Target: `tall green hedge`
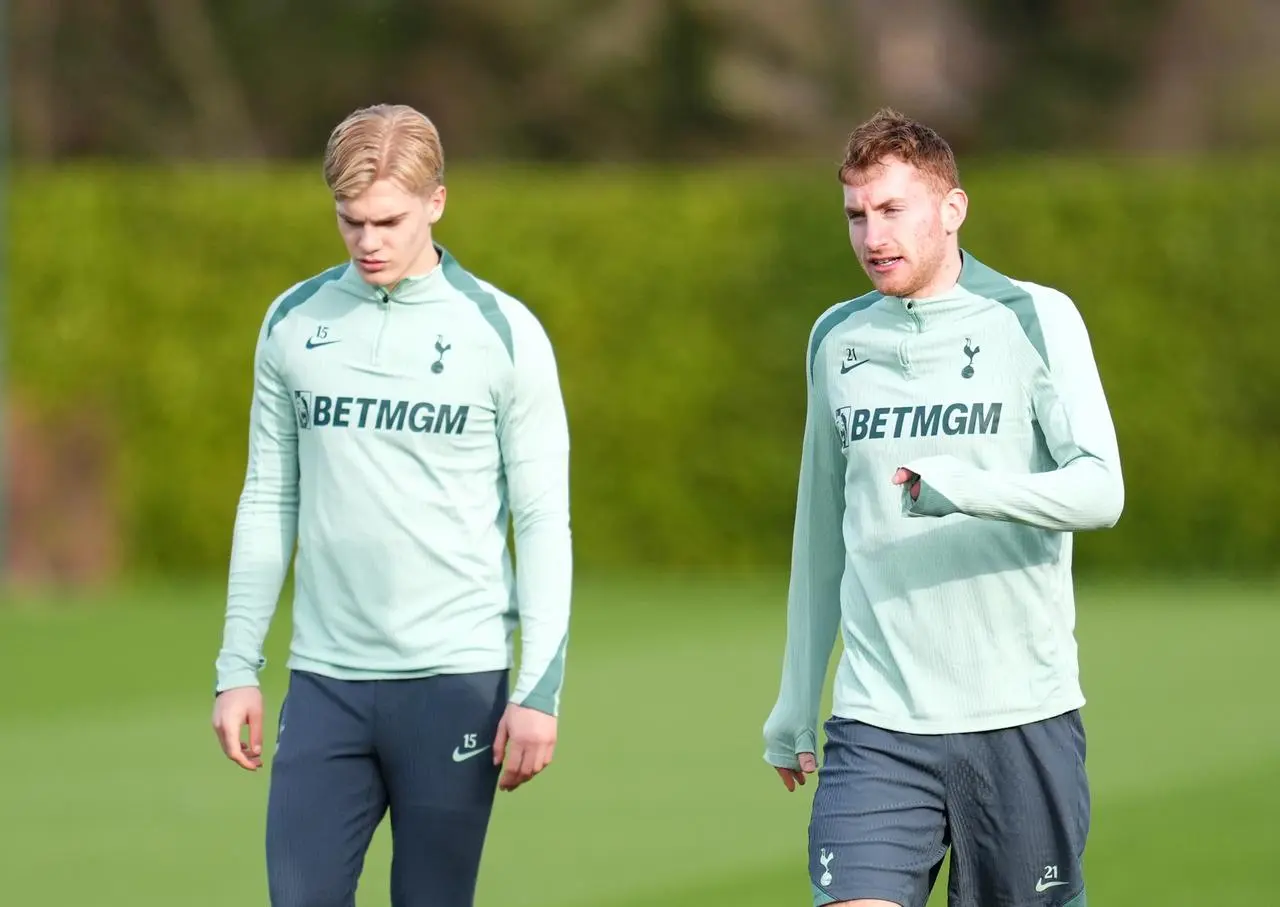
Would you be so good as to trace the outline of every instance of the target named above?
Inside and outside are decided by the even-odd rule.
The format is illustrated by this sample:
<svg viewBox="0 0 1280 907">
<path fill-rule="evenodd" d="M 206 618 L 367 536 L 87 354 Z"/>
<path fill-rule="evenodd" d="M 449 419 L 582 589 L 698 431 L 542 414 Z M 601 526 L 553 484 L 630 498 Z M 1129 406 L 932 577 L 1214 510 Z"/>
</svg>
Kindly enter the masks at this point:
<svg viewBox="0 0 1280 907">
<path fill-rule="evenodd" d="M 574 436 L 573 507 L 579 563 L 596 566 L 763 566 L 787 563 L 803 407 L 804 348 L 808 329 L 821 310 L 868 287 L 850 252 L 831 166 L 664 171 L 456 168 L 439 237 L 464 265 L 527 302 L 543 321 L 557 347 Z M 1280 560 L 1280 327 L 1279 174 L 1272 165 L 1040 162 L 968 167 L 971 212 L 963 242 L 981 258 L 1007 273 L 1056 286 L 1072 295 L 1086 317 L 1118 426 L 1127 480 L 1127 509 L 1118 528 L 1077 542 L 1081 567 L 1151 569 L 1266 569 Z M 12 200 L 11 377 L 19 391 L 62 419 L 97 408 L 114 420 L 121 444 L 118 486 L 130 562 L 136 569 L 223 571 L 243 467 L 253 341 L 266 304 L 283 288 L 342 259 L 342 252 L 317 167 L 272 170 L 76 169 L 17 173 Z"/>
</svg>

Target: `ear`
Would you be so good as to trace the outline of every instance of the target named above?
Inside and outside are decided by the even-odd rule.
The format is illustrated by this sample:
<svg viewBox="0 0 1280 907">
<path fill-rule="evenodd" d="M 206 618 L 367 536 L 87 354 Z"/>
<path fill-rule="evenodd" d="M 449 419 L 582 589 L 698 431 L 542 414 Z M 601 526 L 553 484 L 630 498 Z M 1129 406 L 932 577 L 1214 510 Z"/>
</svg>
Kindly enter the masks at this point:
<svg viewBox="0 0 1280 907">
<path fill-rule="evenodd" d="M 957 187 L 952 189 L 943 197 L 941 207 L 942 224 L 947 233 L 952 234 L 958 232 L 966 217 L 968 201 L 966 192 Z"/>
<path fill-rule="evenodd" d="M 447 193 L 445 186 L 439 185 L 432 192 L 428 198 L 428 220 L 431 225 L 436 224 L 442 217 L 444 212 Z"/>
</svg>

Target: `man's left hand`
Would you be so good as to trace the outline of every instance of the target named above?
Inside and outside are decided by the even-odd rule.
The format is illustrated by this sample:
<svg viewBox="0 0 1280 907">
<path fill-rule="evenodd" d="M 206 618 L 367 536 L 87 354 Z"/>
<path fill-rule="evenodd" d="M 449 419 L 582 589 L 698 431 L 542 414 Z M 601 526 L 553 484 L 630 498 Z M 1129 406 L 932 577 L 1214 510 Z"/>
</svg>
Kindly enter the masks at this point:
<svg viewBox="0 0 1280 907">
<path fill-rule="evenodd" d="M 910 494 L 913 501 L 917 501 L 920 493 L 920 475 L 905 468 L 899 468 L 896 472 L 893 478 L 894 485 L 902 485 L 910 483 Z"/>
<path fill-rule="evenodd" d="M 499 781 L 499 790 L 512 791 L 542 771 L 551 763 L 557 737 L 557 717 L 513 703 L 509 703 L 497 729 L 494 746 L 494 765 L 507 763 Z"/>
</svg>

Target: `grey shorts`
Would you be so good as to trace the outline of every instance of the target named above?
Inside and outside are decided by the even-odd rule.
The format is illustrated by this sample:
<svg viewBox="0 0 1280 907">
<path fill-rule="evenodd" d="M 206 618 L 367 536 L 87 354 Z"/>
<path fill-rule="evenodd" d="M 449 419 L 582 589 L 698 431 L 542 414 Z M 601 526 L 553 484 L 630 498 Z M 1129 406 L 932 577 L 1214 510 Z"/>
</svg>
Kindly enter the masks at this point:
<svg viewBox="0 0 1280 907">
<path fill-rule="evenodd" d="M 915 735 L 889 731 L 836 717 L 826 723 L 827 736 L 809 830 L 810 870 L 815 906 L 856 899 L 882 899 L 907 907 L 925 907 L 949 848 L 949 907 L 1086 907 L 1082 861 L 1090 820 L 1090 793 L 1085 767 L 1086 737 L 1079 712 L 1073 711 L 1038 723 L 988 732 L 945 735 Z"/>
</svg>

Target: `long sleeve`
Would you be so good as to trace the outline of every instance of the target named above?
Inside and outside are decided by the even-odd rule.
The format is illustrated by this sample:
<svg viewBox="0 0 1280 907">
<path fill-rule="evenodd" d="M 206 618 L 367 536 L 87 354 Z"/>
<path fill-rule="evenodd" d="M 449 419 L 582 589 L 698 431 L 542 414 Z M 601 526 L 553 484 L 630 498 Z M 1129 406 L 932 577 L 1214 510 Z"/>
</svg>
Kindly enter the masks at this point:
<svg viewBox="0 0 1280 907">
<path fill-rule="evenodd" d="M 270 314 L 259 336 L 254 359 L 254 383 L 250 415 L 247 469 L 234 525 L 222 646 L 216 661 L 217 690 L 258 685 L 258 672 L 264 664 L 263 646 L 295 546 L 299 499 L 296 416 L 291 397 L 277 365 L 278 348 L 269 337 Z"/>
<path fill-rule="evenodd" d="M 844 462 L 826 399 L 817 380 L 810 376 L 800 466 L 787 607 L 786 635 L 779 697 L 764 726 L 765 761 L 779 767 L 798 768 L 797 753 L 816 752 L 818 715 L 827 670 L 839 627 L 841 612 L 841 586 L 844 564 L 843 524 L 844 502 Z"/>
<path fill-rule="evenodd" d="M 515 324 L 514 371 L 508 397 L 499 415 L 499 433 L 514 530 L 516 557 L 516 588 L 521 638 L 520 666 L 511 701 L 553 715 L 558 715 L 568 641 L 572 584 L 572 551 L 569 506 L 569 438 L 566 414 L 552 345 L 541 327 L 527 315 Z"/>
<path fill-rule="evenodd" d="M 1072 301 L 1060 292 L 1037 288 L 1036 309 L 1042 329 L 1047 361 L 1038 366 L 1031 388 L 1034 414 L 1056 468 L 1047 471 L 1018 474 L 982 470 L 951 456 L 926 457 L 903 465 L 922 477 L 919 499 L 913 504 L 904 488 L 904 509 L 909 515 L 939 517 L 958 512 L 985 519 L 1018 522 L 1050 530 L 1081 531 L 1108 528 L 1119 519 L 1125 498 L 1116 434 L 1084 321 Z"/>
</svg>

